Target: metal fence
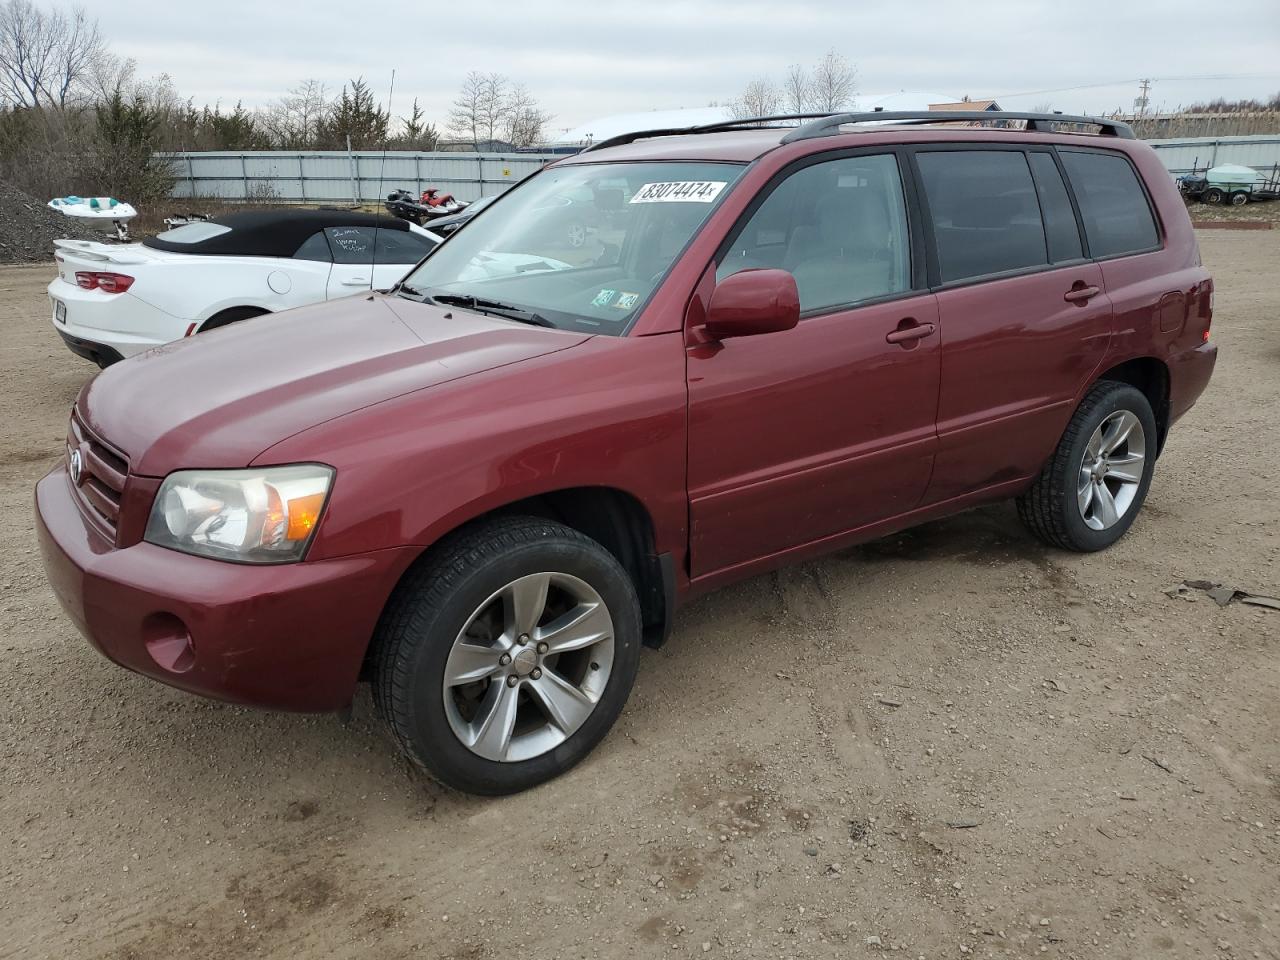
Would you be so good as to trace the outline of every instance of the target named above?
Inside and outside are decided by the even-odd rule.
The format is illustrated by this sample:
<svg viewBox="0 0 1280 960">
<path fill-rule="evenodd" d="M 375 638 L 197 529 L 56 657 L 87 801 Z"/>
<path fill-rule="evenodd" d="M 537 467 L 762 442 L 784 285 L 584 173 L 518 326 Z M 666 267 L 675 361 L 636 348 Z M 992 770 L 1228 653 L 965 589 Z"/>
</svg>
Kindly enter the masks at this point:
<svg viewBox="0 0 1280 960">
<path fill-rule="evenodd" d="M 1280 135 L 1217 137 L 1146 140 L 1156 151 L 1167 170 L 1175 176 L 1227 163 L 1246 165 L 1267 174 L 1280 162 Z"/>
<path fill-rule="evenodd" d="M 259 199 L 288 203 L 380 202 L 391 190 L 402 187 L 416 192 L 433 185 L 465 202 L 501 192 L 562 154 L 487 154 L 448 152 L 315 151 L 311 152 L 258 151 L 185 153 L 174 155 L 176 179 L 174 198 L 214 198 L 236 201 Z M 1177 175 L 1225 163 L 1239 163 L 1268 173 L 1280 160 L 1280 134 L 1148 140 L 1172 175 Z"/>
<path fill-rule="evenodd" d="M 488 154 L 449 152 L 314 151 L 308 152 L 254 151 L 178 153 L 173 159 L 177 180 L 173 194 L 174 198 L 215 198 L 233 201 L 264 199 L 287 203 L 378 202 L 399 186 L 417 193 L 431 185 L 467 201 L 498 194 L 557 157 L 551 154 Z"/>
</svg>

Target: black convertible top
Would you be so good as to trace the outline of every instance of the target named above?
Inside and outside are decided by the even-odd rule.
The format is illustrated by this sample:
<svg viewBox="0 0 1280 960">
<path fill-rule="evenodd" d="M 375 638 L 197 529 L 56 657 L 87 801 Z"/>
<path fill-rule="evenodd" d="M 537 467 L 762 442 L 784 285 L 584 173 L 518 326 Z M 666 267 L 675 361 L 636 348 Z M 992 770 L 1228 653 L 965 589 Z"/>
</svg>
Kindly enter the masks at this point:
<svg viewBox="0 0 1280 960">
<path fill-rule="evenodd" d="M 215 218 L 207 222 L 231 229 L 194 242 L 175 242 L 163 239 L 164 235 L 143 239 L 142 244 L 155 249 L 186 254 L 291 257 L 305 241 L 319 230 L 330 227 L 375 227 L 406 232 L 409 228 L 408 221 L 382 215 L 332 210 L 299 210 L 277 209 L 232 214 Z M 198 221 L 187 226 L 198 226 Z"/>
</svg>

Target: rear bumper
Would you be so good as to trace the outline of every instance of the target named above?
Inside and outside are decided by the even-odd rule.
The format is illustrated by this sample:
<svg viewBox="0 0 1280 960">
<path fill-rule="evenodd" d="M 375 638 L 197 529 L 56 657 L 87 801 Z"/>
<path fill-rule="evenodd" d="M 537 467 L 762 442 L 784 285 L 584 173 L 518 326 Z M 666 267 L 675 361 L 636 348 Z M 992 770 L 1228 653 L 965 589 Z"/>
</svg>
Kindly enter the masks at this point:
<svg viewBox="0 0 1280 960">
<path fill-rule="evenodd" d="M 1190 409 L 1205 390 L 1215 368 L 1218 350 L 1213 343 L 1206 343 L 1170 358 L 1170 424 L 1176 421 Z"/>
<path fill-rule="evenodd" d="M 96 361 L 98 356 L 90 356 L 76 348 L 76 344 L 89 344 L 96 355 L 108 350 L 117 359 L 127 358 L 164 343 L 182 338 L 189 323 L 148 304 L 130 293 L 106 294 L 96 290 L 88 291 L 58 278 L 48 284 L 51 324 L 74 354 Z M 66 320 L 59 322 L 53 301 L 61 302 L 66 307 Z"/>
<path fill-rule="evenodd" d="M 59 465 L 39 482 L 35 491 L 37 530 L 47 576 L 60 604 L 92 645 L 115 663 L 169 685 L 201 695 L 252 706 L 301 711 L 336 710 L 350 703 L 371 635 L 391 589 L 414 556 L 410 547 L 329 560 L 274 566 L 234 564 L 186 555 L 144 542 L 118 550 L 84 519 L 72 496 L 67 472 Z"/>
<path fill-rule="evenodd" d="M 105 367 L 124 359 L 117 349 L 103 344 L 97 343 L 74 336 L 68 333 L 55 323 L 55 328 L 66 346 L 74 354 L 95 363 L 101 367 Z"/>
</svg>

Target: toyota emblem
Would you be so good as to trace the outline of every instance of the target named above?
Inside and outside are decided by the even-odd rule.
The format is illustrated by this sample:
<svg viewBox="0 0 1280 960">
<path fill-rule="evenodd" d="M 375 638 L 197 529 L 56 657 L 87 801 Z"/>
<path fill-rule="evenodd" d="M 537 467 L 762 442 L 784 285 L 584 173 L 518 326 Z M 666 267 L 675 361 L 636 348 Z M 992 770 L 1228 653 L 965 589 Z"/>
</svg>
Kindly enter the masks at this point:
<svg viewBox="0 0 1280 960">
<path fill-rule="evenodd" d="M 68 467 L 71 480 L 75 486 L 79 486 L 82 480 L 83 466 L 82 456 L 79 449 L 72 449 L 69 454 L 68 463 Z"/>
</svg>

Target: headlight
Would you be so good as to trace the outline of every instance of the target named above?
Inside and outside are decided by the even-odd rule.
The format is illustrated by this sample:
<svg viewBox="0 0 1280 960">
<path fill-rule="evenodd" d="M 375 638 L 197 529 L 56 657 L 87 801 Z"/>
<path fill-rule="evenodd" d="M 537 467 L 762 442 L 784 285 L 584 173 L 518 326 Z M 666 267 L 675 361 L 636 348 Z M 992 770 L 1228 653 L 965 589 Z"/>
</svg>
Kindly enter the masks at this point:
<svg viewBox="0 0 1280 960">
<path fill-rule="evenodd" d="M 247 563 L 283 563 L 301 560 L 313 535 L 332 482 L 333 468 L 317 464 L 238 470 L 195 470 L 174 472 L 165 478 L 152 506 L 144 539 L 151 543 L 191 554 Z"/>
</svg>

